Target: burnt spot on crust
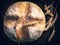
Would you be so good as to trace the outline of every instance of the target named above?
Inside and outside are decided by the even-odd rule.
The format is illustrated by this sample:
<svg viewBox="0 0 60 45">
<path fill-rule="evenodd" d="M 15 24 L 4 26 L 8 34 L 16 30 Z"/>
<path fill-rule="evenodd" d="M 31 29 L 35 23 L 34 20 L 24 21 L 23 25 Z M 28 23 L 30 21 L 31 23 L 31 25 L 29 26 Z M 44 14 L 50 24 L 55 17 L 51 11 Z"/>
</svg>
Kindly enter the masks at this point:
<svg viewBox="0 0 60 45">
<path fill-rule="evenodd" d="M 12 16 L 14 15 L 10 16 L 5 16 L 4 20 L 7 21 L 11 20 L 9 21 L 15 21 L 19 19 L 19 17 L 17 16 Z"/>
<path fill-rule="evenodd" d="M 42 19 L 34 18 L 30 15 L 29 14 L 26 18 L 27 21 L 40 21 L 40 22 L 44 20 Z"/>
<path fill-rule="evenodd" d="M 27 26 L 23 26 L 22 29 L 24 36 L 25 39 L 29 39 L 29 32 Z"/>
<path fill-rule="evenodd" d="M 17 30 L 16 35 L 18 40 L 24 41 L 28 41 L 26 40 L 30 39 L 29 32 L 27 26 L 24 26 L 20 29 L 22 30 Z"/>
</svg>

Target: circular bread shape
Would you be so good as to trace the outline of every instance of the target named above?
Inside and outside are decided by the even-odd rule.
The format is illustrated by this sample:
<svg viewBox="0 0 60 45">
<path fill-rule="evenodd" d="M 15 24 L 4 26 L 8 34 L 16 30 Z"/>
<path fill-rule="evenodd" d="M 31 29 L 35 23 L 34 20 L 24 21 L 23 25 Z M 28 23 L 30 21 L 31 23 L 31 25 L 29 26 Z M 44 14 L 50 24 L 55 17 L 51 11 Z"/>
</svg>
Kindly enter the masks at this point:
<svg viewBox="0 0 60 45">
<path fill-rule="evenodd" d="M 4 26 L 11 28 L 11 30 L 10 31 L 6 31 L 7 30 L 6 28 L 4 28 L 5 32 L 9 38 L 11 38 L 12 40 L 14 40 L 14 41 L 19 41 L 20 40 L 24 42 L 28 42 L 28 41 L 34 41 L 34 40 L 37 40 L 42 35 L 42 33 L 44 31 L 45 28 L 45 22 L 46 20 L 45 20 L 45 16 L 41 8 L 35 4 L 30 2 L 18 2 L 13 4 L 13 5 L 10 6 L 7 10 L 6 14 L 5 14 L 5 16 L 12 16 L 13 15 L 13 16 L 18 16 L 19 18 L 17 22 L 15 21 L 12 22 L 11 20 L 10 23 L 11 23 L 11 25 L 9 24 L 9 21 L 6 22 L 6 21 L 4 21 Z M 22 33 L 20 33 L 22 31 L 20 30 L 20 25 L 22 25 L 22 26 L 27 26 L 27 25 L 35 24 L 35 26 L 30 26 L 28 27 L 29 30 L 28 31 L 29 31 L 29 38 L 31 38 L 29 40 L 27 39 L 28 36 L 27 36 L 27 33 L 25 37 L 25 34 L 23 34 L 23 32 Z M 35 19 L 33 21 L 27 21 L 27 23 L 25 22 L 25 23 L 23 23 L 25 20 L 24 19 L 26 19 L 27 16 L 32 16 L 32 18 Z M 15 24 L 18 24 L 16 25 L 16 29 L 12 30 Z M 20 23 L 20 19 L 24 20 Z M 26 38 L 26 40 L 23 39 Z M 13 38 L 13 36 L 15 37 Z M 38 29 L 38 30 L 35 30 Z M 10 34 L 7 33 L 10 33 Z M 12 38 L 11 35 L 12 35 Z M 7 12 L 9 12 L 7 13 Z M 37 31 L 39 31 L 37 32 Z M 40 32 L 38 33 L 38 32 Z M 34 36 L 34 35 L 36 35 Z M 19 22 L 19 23 L 18 23 Z M 7 23 L 7 24 L 6 24 Z M 8 29 L 9 30 L 9 29 Z M 26 33 L 26 32 L 25 32 Z M 10 35 L 10 36 L 9 35 Z M 17 40 L 18 39 L 18 40 Z"/>
</svg>

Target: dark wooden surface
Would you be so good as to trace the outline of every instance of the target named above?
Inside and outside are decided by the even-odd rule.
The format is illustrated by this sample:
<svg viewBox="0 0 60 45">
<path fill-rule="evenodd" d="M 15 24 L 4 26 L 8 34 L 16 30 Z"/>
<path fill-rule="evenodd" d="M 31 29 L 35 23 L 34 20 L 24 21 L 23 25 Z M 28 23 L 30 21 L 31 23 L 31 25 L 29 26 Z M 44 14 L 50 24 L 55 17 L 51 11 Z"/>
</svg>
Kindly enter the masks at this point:
<svg viewBox="0 0 60 45">
<path fill-rule="evenodd" d="M 58 18 L 55 24 L 55 26 L 56 28 L 55 28 L 56 29 L 55 31 L 57 32 L 55 33 L 54 37 L 52 39 L 51 42 L 48 42 L 48 37 L 49 37 L 49 35 L 51 34 L 51 30 L 48 31 L 47 32 L 45 32 L 45 34 L 43 34 L 43 36 L 36 41 L 32 42 L 25 43 L 25 45 L 60 45 L 60 27 L 59 27 L 60 25 L 59 25 L 59 22 L 60 22 L 60 15 L 59 14 L 60 14 L 60 10 L 59 11 L 60 7 L 59 6 L 60 6 L 60 1 L 59 0 L 54 0 L 54 6 L 57 9 L 57 12 L 58 12 Z M 4 20 L 3 20 L 3 16 L 4 16 L 6 10 L 10 5 L 13 4 L 14 2 L 16 2 L 16 1 L 20 1 L 20 0 L 0 0 L 0 45 L 18 45 L 18 43 L 17 42 L 13 42 L 12 40 L 8 38 L 7 35 L 5 35 L 5 33 L 4 33 L 3 22 Z M 49 0 L 49 1 L 46 0 L 45 1 L 44 3 L 42 3 L 42 1 L 40 0 L 40 1 L 34 0 L 34 1 L 31 1 L 31 0 L 25 0 L 25 1 L 30 1 L 35 3 L 38 4 L 39 6 L 41 6 L 42 9 L 44 9 L 44 8 L 42 8 L 44 6 L 44 3 L 46 4 L 50 4 L 52 2 Z M 24 45 L 23 43 L 20 43 L 20 45 Z M 46 1 L 47 3 L 45 3 Z M 41 4 L 43 4 L 41 5 Z M 41 4 L 40 4 L 41 3 Z M 43 5 L 43 6 L 42 6 Z"/>
</svg>

